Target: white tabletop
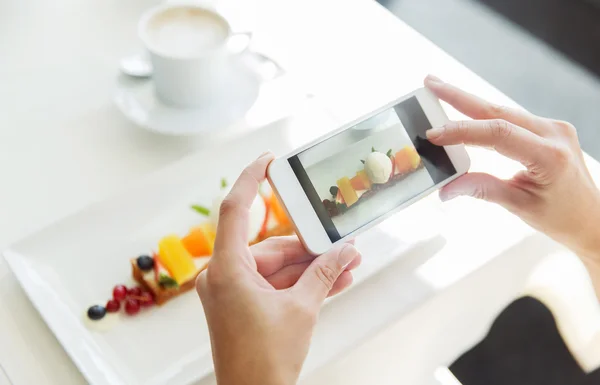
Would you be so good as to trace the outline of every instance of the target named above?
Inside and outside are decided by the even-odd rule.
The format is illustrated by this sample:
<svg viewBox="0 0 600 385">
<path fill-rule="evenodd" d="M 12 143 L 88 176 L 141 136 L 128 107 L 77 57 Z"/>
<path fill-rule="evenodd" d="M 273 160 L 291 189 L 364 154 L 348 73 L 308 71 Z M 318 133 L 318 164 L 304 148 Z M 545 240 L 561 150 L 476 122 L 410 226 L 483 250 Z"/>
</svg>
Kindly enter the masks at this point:
<svg viewBox="0 0 600 385">
<path fill-rule="evenodd" d="M 3 107 L 0 116 L 0 249 L 21 237 L 114 192 L 142 176 L 193 151 L 200 151 L 212 142 L 162 137 L 137 128 L 120 115 L 111 102 L 119 58 L 138 47 L 134 26 L 141 11 L 157 2 L 146 0 L 123 1 L 33 0 L 0 6 L 0 103 Z M 450 224 L 442 224 L 440 242 L 424 246 L 374 279 L 349 293 L 323 314 L 324 322 L 340 322 L 339 335 L 329 335 L 317 328 L 314 345 L 306 365 L 306 384 L 398 383 L 398 373 L 408 373 L 406 383 L 422 383 L 430 367 L 450 359 L 450 347 L 417 370 L 406 361 L 397 364 L 380 352 L 395 354 L 394 360 L 419 354 L 423 339 L 429 344 L 440 314 L 456 320 L 461 312 L 454 305 L 464 301 L 474 305 L 481 299 L 462 295 L 473 287 L 464 282 L 479 282 L 496 301 L 483 311 L 492 314 L 519 289 L 515 287 L 495 296 L 493 287 L 506 283 L 506 271 L 518 265 L 523 277 L 553 246 L 515 218 L 496 206 L 462 199 L 441 206 Z M 251 8 L 258 47 L 279 60 L 338 122 L 345 121 L 420 86 L 426 73 L 433 73 L 498 103 L 513 104 L 509 99 L 371 0 L 307 0 L 292 2 L 258 0 Z M 4 262 L 0 262 L 0 363 L 12 384 L 79 384 L 85 382 L 25 296 Z M 311 374 L 316 367 L 331 359 L 327 345 L 351 331 L 343 323 L 358 306 L 367 306 L 374 295 L 381 305 L 372 326 L 383 333 L 348 356 Z M 473 168 L 506 177 L 517 168 L 515 164 L 482 150 L 472 150 Z M 309 129 L 291 131 L 297 141 L 308 140 L 319 134 Z M 484 332 L 475 329 L 470 339 L 453 342 L 463 348 Z M 413 325 L 421 325 L 420 334 L 407 332 Z M 597 162 L 590 161 L 594 175 L 599 175 Z M 537 251 L 521 261 L 518 254 Z M 0 369 L 0 385 L 8 382 Z"/>
</svg>

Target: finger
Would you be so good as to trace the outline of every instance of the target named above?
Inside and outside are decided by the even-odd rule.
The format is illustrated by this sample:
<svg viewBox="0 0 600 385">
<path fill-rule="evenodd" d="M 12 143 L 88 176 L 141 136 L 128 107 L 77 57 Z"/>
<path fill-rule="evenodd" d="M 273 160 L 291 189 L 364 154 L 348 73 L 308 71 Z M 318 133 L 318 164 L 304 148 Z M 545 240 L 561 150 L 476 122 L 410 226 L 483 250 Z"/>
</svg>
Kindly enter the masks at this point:
<svg viewBox="0 0 600 385">
<path fill-rule="evenodd" d="M 329 292 L 327 297 L 331 297 L 336 295 L 340 293 L 350 286 L 352 284 L 353 280 L 353 274 L 349 271 L 345 271 L 340 274 L 333 287 Z"/>
<path fill-rule="evenodd" d="M 265 277 L 270 275 L 280 270 L 286 266 L 296 264 L 303 262 L 311 262 L 315 257 L 307 252 L 300 241 L 296 236 L 285 236 L 281 237 L 273 237 L 252 246 L 251 251 L 255 258 L 257 265 L 258 272 Z"/>
<path fill-rule="evenodd" d="M 255 258 L 258 272 L 265 277 L 273 274 L 286 266 L 303 262 L 312 262 L 315 256 L 307 252 L 299 239 L 295 236 L 287 236 L 273 237 L 252 246 L 251 251 Z M 347 242 L 353 244 L 353 240 Z"/>
<path fill-rule="evenodd" d="M 534 164 L 542 165 L 548 162 L 546 153 L 547 143 L 545 139 L 511 123 L 501 120 L 474 120 L 472 121 L 465 121 L 451 122 L 443 126 L 430 129 L 426 132 L 428 140 L 437 145 L 442 146 L 460 144 L 466 144 L 491 148 L 503 155 L 520 162 L 528 167 Z"/>
<path fill-rule="evenodd" d="M 359 254 L 358 250 L 353 245 L 347 244 L 341 244 L 324 254 L 316 258 L 310 265 L 298 280 L 298 282 L 290 289 L 293 295 L 300 301 L 315 309 L 319 308 L 333 287 L 340 274 L 346 269 Z"/>
<path fill-rule="evenodd" d="M 502 119 L 524 128 L 541 136 L 546 136 L 552 132 L 551 125 L 547 119 L 534 115 L 526 110 L 493 104 L 481 98 L 452 85 L 444 82 L 440 79 L 432 75 L 428 75 L 425 79 L 424 84 L 440 99 L 446 102 L 465 115 L 473 119 L 479 120 L 484 119 Z"/>
<path fill-rule="evenodd" d="M 265 153 L 260 157 L 244 169 L 223 201 L 220 208 L 215 245 L 216 250 L 222 249 L 226 247 L 247 247 L 248 234 L 249 230 L 249 210 L 258 193 L 260 184 L 265 180 L 267 167 L 273 158 L 273 153 Z M 220 253 L 215 253 L 215 256 L 220 257 Z M 223 253 L 223 255 L 231 255 L 231 253 Z"/>
<path fill-rule="evenodd" d="M 440 191 L 440 200 L 447 201 L 460 196 L 468 196 L 499 204 L 511 211 L 516 212 L 522 207 L 528 206 L 531 198 L 530 194 L 526 191 L 516 186 L 509 181 L 505 181 L 491 175 L 483 173 L 469 173 L 462 176 L 445 186 Z"/>
<path fill-rule="evenodd" d="M 296 284 L 299 279 L 310 265 L 312 261 L 305 262 L 289 265 L 284 267 L 280 270 L 265 278 L 274 288 L 280 290 L 289 288 Z M 361 259 L 360 255 L 352 261 L 346 268 L 344 271 L 350 271 L 358 267 L 361 263 Z"/>
</svg>

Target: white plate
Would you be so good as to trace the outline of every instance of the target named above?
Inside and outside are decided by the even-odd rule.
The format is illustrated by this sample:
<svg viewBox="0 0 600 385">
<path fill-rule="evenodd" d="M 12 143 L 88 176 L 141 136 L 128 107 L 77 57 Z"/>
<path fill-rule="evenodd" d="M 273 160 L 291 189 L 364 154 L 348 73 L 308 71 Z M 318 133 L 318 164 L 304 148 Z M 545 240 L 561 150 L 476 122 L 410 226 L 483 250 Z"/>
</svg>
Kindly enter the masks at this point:
<svg viewBox="0 0 600 385">
<path fill-rule="evenodd" d="M 247 140 L 239 140 L 222 148 L 217 148 L 193 155 L 167 167 L 139 181 L 122 193 L 66 218 L 14 245 L 3 254 L 30 299 L 72 359 L 90 383 L 118 385 L 189 384 L 213 371 L 209 337 L 201 306 L 195 292 L 180 296 L 160 308 L 154 308 L 132 317 L 123 316 L 112 329 L 104 333 L 89 330 L 83 323 L 84 313 L 90 304 L 101 303 L 110 298 L 112 287 L 117 283 L 131 284 L 129 258 L 153 249 L 160 236 L 170 233 L 184 233 L 190 226 L 204 219 L 188 208 L 191 203 L 209 204 L 218 190 L 221 178 L 234 179 L 242 167 L 268 147 L 280 154 L 300 144 L 290 143 L 289 131 L 279 129 L 259 131 L 253 138 L 253 146 L 249 146 Z M 363 253 L 363 264 L 356 274 L 356 285 L 383 268 L 412 246 L 418 226 L 413 219 L 424 213 L 420 207 L 415 215 L 405 215 L 387 222 L 357 240 L 357 245 Z M 425 213 L 428 219 L 422 227 L 431 233 L 431 214 Z"/>
</svg>

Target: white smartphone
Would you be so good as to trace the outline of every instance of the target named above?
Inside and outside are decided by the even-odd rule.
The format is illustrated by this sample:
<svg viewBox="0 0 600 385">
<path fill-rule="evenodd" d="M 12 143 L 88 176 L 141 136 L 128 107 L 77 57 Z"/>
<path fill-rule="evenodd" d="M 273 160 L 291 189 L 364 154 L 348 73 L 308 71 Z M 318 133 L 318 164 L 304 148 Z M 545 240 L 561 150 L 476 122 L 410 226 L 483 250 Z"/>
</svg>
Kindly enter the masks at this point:
<svg viewBox="0 0 600 385">
<path fill-rule="evenodd" d="M 322 254 L 338 242 L 342 242 L 375 225 L 394 213 L 436 190 L 468 171 L 471 162 L 463 146 L 436 147 L 426 139 L 426 131 L 433 127 L 443 125 L 449 120 L 436 97 L 428 89 L 419 89 L 392 102 L 285 156 L 275 159 L 268 168 L 267 177 L 273 189 L 285 207 L 299 237 L 309 252 L 316 254 Z"/>
</svg>

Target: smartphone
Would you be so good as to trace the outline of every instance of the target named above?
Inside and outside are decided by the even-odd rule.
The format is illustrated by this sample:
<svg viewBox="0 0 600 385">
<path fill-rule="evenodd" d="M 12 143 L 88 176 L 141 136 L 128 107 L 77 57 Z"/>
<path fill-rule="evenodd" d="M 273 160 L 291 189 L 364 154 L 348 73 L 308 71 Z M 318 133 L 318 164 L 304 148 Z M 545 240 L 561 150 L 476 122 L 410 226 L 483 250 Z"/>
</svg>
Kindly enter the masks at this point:
<svg viewBox="0 0 600 385">
<path fill-rule="evenodd" d="M 267 175 L 270 184 L 284 206 L 301 240 L 308 251 L 315 254 L 323 254 L 335 244 L 349 239 L 377 224 L 396 212 L 445 185 L 468 171 L 471 162 L 464 146 L 435 146 L 426 139 L 426 131 L 433 127 L 443 125 L 449 121 L 438 99 L 428 90 L 424 88 L 393 101 L 382 107 L 285 156 L 275 159 L 268 168 Z"/>
</svg>

